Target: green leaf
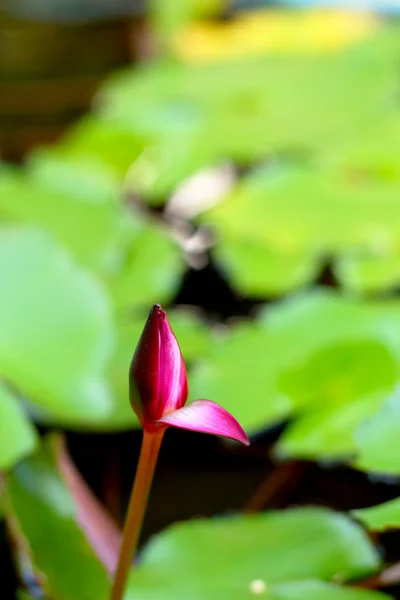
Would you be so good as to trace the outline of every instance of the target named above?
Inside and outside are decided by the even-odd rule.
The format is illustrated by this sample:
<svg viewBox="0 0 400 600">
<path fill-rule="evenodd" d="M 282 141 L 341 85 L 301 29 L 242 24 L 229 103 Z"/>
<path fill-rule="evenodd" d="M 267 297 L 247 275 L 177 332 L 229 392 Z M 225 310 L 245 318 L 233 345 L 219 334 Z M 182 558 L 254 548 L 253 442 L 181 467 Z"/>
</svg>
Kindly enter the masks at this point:
<svg viewBox="0 0 400 600">
<path fill-rule="evenodd" d="M 375 531 L 384 531 L 388 529 L 400 529 L 400 497 L 387 502 L 368 508 L 356 510 L 352 511 L 353 516 L 358 519 L 369 529 Z"/>
<path fill-rule="evenodd" d="M 208 398 L 222 405 L 236 417 L 244 428 L 255 432 L 287 416 L 293 410 L 293 403 L 291 399 L 278 393 L 276 382 L 283 358 L 274 346 L 272 337 L 264 330 L 248 322 L 248 324 L 231 328 L 224 337 L 216 338 L 206 357 L 195 366 L 189 377 L 189 391 L 191 399 Z"/>
<path fill-rule="evenodd" d="M 226 273 L 229 281 L 242 293 L 259 297 L 282 294 L 305 285 L 314 279 L 319 269 L 319 262 L 315 256 L 298 253 L 290 254 L 280 253 L 270 249 L 264 245 L 246 240 L 224 239 L 213 251 L 213 255 Z"/>
<path fill-rule="evenodd" d="M 17 462 L 33 451 L 37 443 L 37 436 L 33 427 L 25 415 L 16 397 L 6 388 L 0 384 L 0 472 L 11 468 Z"/>
<path fill-rule="evenodd" d="M 134 237 L 124 257 L 124 262 L 116 276 L 110 283 L 111 294 L 118 311 L 127 312 L 134 306 L 150 307 L 154 302 L 163 303 L 168 302 L 177 290 L 184 266 L 181 252 L 168 234 L 162 230 L 155 227 L 146 227 Z"/>
<path fill-rule="evenodd" d="M 80 262 L 93 268 L 106 270 L 118 254 L 118 242 L 122 227 L 122 209 L 116 202 L 118 185 L 101 165 L 88 161 L 76 161 L 64 158 L 55 152 L 43 152 L 30 156 L 30 176 L 22 172 L 8 170 L 0 172 L 0 213 L 6 221 L 36 226 L 44 230 L 67 248 Z"/>
<path fill-rule="evenodd" d="M 87 115 L 69 129 L 59 143 L 59 148 L 74 157 L 93 157 L 104 166 L 111 167 L 120 179 L 125 176 L 129 168 L 143 148 L 143 142 L 129 130 L 99 119 L 96 115 Z"/>
<path fill-rule="evenodd" d="M 327 580 L 334 578 L 340 580 L 370 572 L 379 566 L 378 556 L 362 529 L 343 515 L 316 508 L 303 508 L 241 517 L 232 517 L 216 520 L 200 520 L 172 526 L 165 532 L 153 539 L 146 547 L 142 555 L 141 567 L 137 571 L 139 586 L 141 570 L 156 579 L 166 579 L 195 588 L 207 573 L 207 587 L 222 591 L 237 588 L 247 590 L 254 579 L 262 579 L 268 586 L 283 582 L 313 578 Z M 131 580 L 133 590 L 135 578 L 133 573 Z"/>
<path fill-rule="evenodd" d="M 17 593 L 17 600 L 35 600 L 35 597 L 27 593 L 26 591 L 22 590 L 18 590 Z"/>
<path fill-rule="evenodd" d="M 356 451 L 354 432 L 357 426 L 367 417 L 377 412 L 390 394 L 399 378 L 399 359 L 391 353 L 383 342 L 366 340 L 334 344 L 311 355 L 310 359 L 283 373 L 280 378 L 280 390 L 295 399 L 298 411 L 306 406 L 306 412 L 287 428 L 278 443 L 278 453 L 282 456 L 295 456 L 305 458 L 317 458 L 321 456 L 338 457 L 347 457 Z"/>
<path fill-rule="evenodd" d="M 125 182 L 126 190 L 133 195 L 139 195 L 150 204 L 155 206 L 165 203 L 165 201 L 182 180 L 192 175 L 201 168 L 211 165 L 221 157 L 209 144 L 196 136 L 194 140 L 190 135 L 182 134 L 172 143 L 169 137 L 156 144 L 150 144 L 131 166 Z"/>
<path fill-rule="evenodd" d="M 220 403 L 232 413 L 251 434 L 292 414 L 301 415 L 323 409 L 327 421 L 318 443 L 322 456 L 353 451 L 355 445 L 350 432 L 373 406 L 378 409 L 381 401 L 397 383 L 400 371 L 400 320 L 397 304 L 367 302 L 344 297 L 331 293 L 319 291 L 315 293 L 292 298 L 267 309 L 255 322 L 245 322 L 234 325 L 210 347 L 208 354 L 193 370 L 189 387 L 192 399 L 206 397 Z M 342 417 L 347 423 L 347 430 L 341 442 L 333 444 L 332 436 Z M 359 403 L 342 416 L 336 410 L 351 401 Z M 375 392 L 378 399 L 361 399 Z"/>
<path fill-rule="evenodd" d="M 267 168 L 251 173 L 234 189 L 225 202 L 205 213 L 202 219 L 216 227 L 222 237 L 266 245 L 273 250 L 291 255 L 313 253 L 340 253 L 357 248 L 369 249 L 375 245 L 380 249 L 380 239 L 386 247 L 397 247 L 396 233 L 400 220 L 396 205 L 397 183 L 370 182 L 368 186 L 363 186 L 327 168 L 314 168 Z"/>
<path fill-rule="evenodd" d="M 33 403 L 39 412 L 44 409 L 47 417 L 55 421 L 70 424 L 82 424 L 104 418 L 111 408 L 110 392 L 104 377 L 106 366 L 113 348 L 113 335 L 110 308 L 104 291 L 99 283 L 90 274 L 76 266 L 64 251 L 43 233 L 35 230 L 6 228 L 0 233 L 0 279 L 2 283 L 0 293 L 0 373 L 5 380 L 9 381 Z"/>
<path fill-rule="evenodd" d="M 210 327 L 202 319 L 202 315 L 199 309 L 195 307 L 178 307 L 168 311 L 168 318 L 174 332 L 178 341 L 185 360 L 189 362 L 198 360 L 207 354 L 210 346 L 213 342 Z"/>
<path fill-rule="evenodd" d="M 344 580 L 371 572 L 379 567 L 379 558 L 364 531 L 346 516 L 324 509 L 305 508 L 256 515 L 232 517 L 216 520 L 199 520 L 173 526 L 152 540 L 144 549 L 140 566 L 132 572 L 126 596 L 130 598 L 192 598 L 196 600 L 213 600 L 219 598 L 252 598 L 256 579 L 265 583 L 267 597 L 272 600 L 317 598 L 317 590 L 324 597 L 334 600 L 376 600 L 382 597 L 371 592 L 357 591 L 305 580 L 312 578 Z M 27 547 L 36 572 L 44 575 L 45 592 L 59 600 L 83 600 L 108 598 L 109 582 L 105 571 L 87 540 L 104 543 L 96 533 L 94 540 L 89 536 L 95 531 L 92 527 L 84 534 L 87 519 L 93 518 L 93 510 L 77 473 L 60 450 L 55 436 L 47 438 L 41 449 L 14 469 L 7 481 L 5 498 L 6 518 L 12 519 L 21 547 Z"/>
<path fill-rule="evenodd" d="M 217 12 L 219 8 L 223 9 L 224 0 L 152 0 L 150 4 L 151 9 L 150 16 L 152 24 L 161 39 L 168 38 L 176 33 L 178 30 L 197 18 L 205 17 Z"/>
<path fill-rule="evenodd" d="M 278 586 L 272 591 L 271 600 L 363 600 L 389 600 L 389 596 L 373 591 L 350 588 L 346 588 L 315 581 L 303 581 L 299 582 L 284 584 Z"/>
<path fill-rule="evenodd" d="M 400 474 L 400 440 L 398 435 L 400 424 L 400 395 L 398 389 L 383 407 L 382 410 L 361 424 L 357 430 L 355 438 L 357 450 L 357 458 L 355 464 L 357 468 L 369 471 L 391 474 Z"/>
<path fill-rule="evenodd" d="M 271 56 L 253 60 L 224 62 L 210 65 L 200 65 L 166 62 L 153 63 L 149 68 L 121 73 L 109 82 L 103 90 L 101 112 L 112 122 L 142 135 L 151 141 L 168 140 L 172 148 L 179 143 L 183 133 L 194 139 L 196 146 L 198 136 L 206 140 L 211 151 L 221 157 L 250 161 L 280 150 L 326 150 L 330 144 L 335 148 L 344 136 L 349 137 L 366 127 L 377 114 L 382 114 L 383 105 L 388 111 L 395 106 L 395 94 L 397 83 L 396 49 L 397 29 L 382 28 L 372 41 L 359 44 L 347 52 L 323 56 Z M 171 0 L 166 6 L 179 11 L 182 3 Z M 303 196 L 298 193 L 298 202 L 304 207 Z M 312 218 L 312 210 L 306 212 Z M 185 10 L 190 5 L 184 2 Z"/>
<path fill-rule="evenodd" d="M 116 199 L 119 189 L 119 181 L 114 171 L 94 156 L 83 156 L 68 154 L 57 148 L 37 150 L 30 155 L 27 164 L 27 173 L 37 183 L 50 190 L 61 192 L 70 197 L 85 200 L 93 207 L 110 204 Z"/>
<path fill-rule="evenodd" d="M 107 600 L 109 591 L 109 582 L 105 569 L 97 559 L 93 551 L 77 523 L 77 509 L 61 475 L 58 471 L 52 440 L 47 440 L 44 446 L 36 453 L 13 470 L 8 478 L 6 488 L 6 516 L 18 525 L 18 532 L 28 546 L 30 556 L 35 568 L 43 577 L 45 592 L 58 600 Z"/>
<path fill-rule="evenodd" d="M 341 257 L 336 261 L 335 268 L 335 273 L 342 284 L 348 288 L 356 292 L 377 292 L 394 288 L 397 286 L 400 280 L 400 259 L 397 253 L 392 254 L 387 252 L 376 256 L 372 255 L 368 256 L 346 255 Z"/>
<path fill-rule="evenodd" d="M 159 577 L 151 570 L 141 569 L 130 578 L 127 599 L 134 599 L 139 592 L 141 600 L 185 600 L 189 598 L 193 600 L 253 600 L 257 597 L 267 600 L 389 600 L 389 596 L 377 592 L 345 587 L 341 587 L 320 581 L 304 580 L 273 585 L 266 584 L 262 579 L 254 579 L 245 583 L 238 581 L 234 576 L 229 580 L 217 582 L 211 582 L 206 578 L 192 580 L 184 577 L 179 580 Z"/>
<path fill-rule="evenodd" d="M 338 408 L 317 408 L 313 411 L 309 411 L 289 425 L 280 438 L 276 448 L 277 454 L 281 457 L 294 457 L 308 459 L 330 458 L 343 459 L 349 458 L 356 453 L 356 442 L 354 438 L 354 433 L 361 422 L 366 418 L 376 413 L 382 405 L 388 394 L 384 393 L 373 394 L 350 401 Z"/>
</svg>

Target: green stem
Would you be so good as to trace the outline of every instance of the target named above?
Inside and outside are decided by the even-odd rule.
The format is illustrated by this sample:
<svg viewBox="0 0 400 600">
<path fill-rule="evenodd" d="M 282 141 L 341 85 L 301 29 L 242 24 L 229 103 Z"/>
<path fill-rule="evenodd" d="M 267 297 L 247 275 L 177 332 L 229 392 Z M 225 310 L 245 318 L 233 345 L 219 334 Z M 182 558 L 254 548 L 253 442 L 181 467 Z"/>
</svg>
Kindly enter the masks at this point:
<svg viewBox="0 0 400 600">
<path fill-rule="evenodd" d="M 144 431 L 138 465 L 131 495 L 124 527 L 123 536 L 119 557 L 118 564 L 110 596 L 110 600 L 122 600 L 127 580 L 133 557 L 137 547 L 145 513 L 156 464 L 165 429 L 164 428 L 153 432 L 148 432 Z"/>
</svg>

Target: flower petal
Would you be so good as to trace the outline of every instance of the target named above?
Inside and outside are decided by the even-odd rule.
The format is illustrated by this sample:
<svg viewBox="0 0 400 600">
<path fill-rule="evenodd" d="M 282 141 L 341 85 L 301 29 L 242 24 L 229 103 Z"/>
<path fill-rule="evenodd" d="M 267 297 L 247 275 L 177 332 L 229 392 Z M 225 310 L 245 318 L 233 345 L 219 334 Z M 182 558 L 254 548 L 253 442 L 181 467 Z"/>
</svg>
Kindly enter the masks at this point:
<svg viewBox="0 0 400 600">
<path fill-rule="evenodd" d="M 184 405 L 187 399 L 188 392 L 186 371 L 184 361 L 177 341 L 168 321 L 166 314 L 159 305 L 154 305 L 151 310 L 135 352 L 131 365 L 129 376 L 131 405 L 138 416 L 144 428 L 150 430 L 154 429 L 154 422 L 159 420 L 164 414 L 180 408 Z"/>
<path fill-rule="evenodd" d="M 236 440 L 246 445 L 250 443 L 246 434 L 235 418 L 226 410 L 214 402 L 207 400 L 197 400 L 187 406 L 174 411 L 158 420 L 157 423 L 168 425 L 179 428 L 223 436 L 232 439 Z"/>
<path fill-rule="evenodd" d="M 176 338 L 169 324 L 166 313 L 160 310 L 159 315 L 160 352 L 159 359 L 159 406 L 158 408 L 161 412 L 157 419 L 167 412 L 183 407 L 187 399 L 188 391 L 187 378 L 185 364 Z"/>
</svg>

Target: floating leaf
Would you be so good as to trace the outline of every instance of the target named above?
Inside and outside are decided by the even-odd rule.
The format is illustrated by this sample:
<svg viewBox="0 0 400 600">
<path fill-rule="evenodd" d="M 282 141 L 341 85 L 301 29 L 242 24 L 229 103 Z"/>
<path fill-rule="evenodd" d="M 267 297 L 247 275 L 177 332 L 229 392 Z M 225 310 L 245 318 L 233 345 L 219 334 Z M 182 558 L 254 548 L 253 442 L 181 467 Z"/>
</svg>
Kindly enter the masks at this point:
<svg viewBox="0 0 400 600">
<path fill-rule="evenodd" d="M 380 394 L 370 395 L 353 400 L 338 408 L 317 408 L 313 411 L 307 412 L 304 416 L 299 418 L 285 430 L 278 443 L 277 450 L 278 455 L 282 457 L 293 457 L 309 459 L 329 458 L 342 459 L 348 458 L 356 453 L 356 443 L 354 437 L 354 433 L 358 425 L 366 418 L 376 413 L 382 405 L 387 396 L 384 392 Z"/>
<path fill-rule="evenodd" d="M 318 150 L 328 154 L 328 148 L 340 145 L 342 138 L 350 138 L 367 127 L 372 120 L 394 107 L 397 82 L 397 28 L 384 27 L 371 39 L 335 56 L 287 56 L 219 63 L 212 65 L 186 65 L 176 61 L 154 63 L 148 67 L 119 74 L 110 80 L 100 93 L 102 118 L 149 140 L 152 145 L 162 144 L 165 156 L 176 156 L 177 148 L 181 148 L 180 160 L 167 161 L 171 168 L 180 169 L 178 164 L 188 150 L 196 169 L 211 165 L 213 160 L 237 159 L 247 162 L 281 152 Z M 293 221 L 302 215 L 299 225 L 304 226 L 307 218 L 313 219 L 314 210 L 324 218 L 321 212 L 326 202 L 315 202 L 294 185 L 290 195 L 283 189 L 280 201 L 283 215 L 291 220 L 291 213 L 284 208 L 289 204 L 294 208 Z M 334 223 L 342 219 L 346 226 L 346 208 L 342 209 L 343 186 L 334 181 L 325 187 L 340 205 L 338 211 L 333 209 Z M 156 182 L 160 171 L 168 172 L 164 161 L 153 162 L 151 179 Z M 254 227 L 260 228 L 268 225 L 248 203 L 248 213 L 253 217 Z M 341 233 L 336 227 L 331 227 L 330 236 Z M 325 211 L 325 219 L 332 224 L 330 211 Z M 269 200 L 263 204 L 268 211 Z M 303 190 L 314 194 L 312 188 Z M 324 239 L 325 231 L 319 235 Z"/>
<path fill-rule="evenodd" d="M 384 406 L 380 412 L 363 422 L 357 430 L 355 438 L 357 450 L 357 455 L 356 466 L 361 469 L 381 473 L 396 474 L 400 474 L 400 440 L 398 435 L 400 424 L 400 395 L 397 390 Z"/>
<path fill-rule="evenodd" d="M 376 292 L 391 289 L 397 287 L 400 281 L 400 258 L 397 253 L 384 253 L 377 256 L 359 256 L 345 255 L 339 258 L 335 264 L 335 272 L 340 282 L 348 288 L 357 292 Z"/>
<path fill-rule="evenodd" d="M 31 157 L 30 176 L 10 170 L 3 171 L 0 180 L 0 213 L 7 221 L 36 226 L 44 230 L 62 244 L 82 263 L 98 269 L 107 269 L 117 253 L 118 238 L 120 234 L 122 214 L 116 201 L 118 189 L 115 182 L 97 163 L 79 162 L 66 159 L 54 152 L 39 153 Z"/>
<path fill-rule="evenodd" d="M 0 384 L 0 472 L 11 468 L 17 462 L 33 451 L 37 442 L 37 437 L 33 427 L 25 415 L 16 397 L 6 388 Z"/>
<path fill-rule="evenodd" d="M 143 551 L 141 567 L 138 571 L 139 582 L 141 569 L 153 574 L 155 581 L 168 577 L 169 581 L 184 582 L 187 586 L 192 582 L 194 589 L 207 573 L 207 587 L 222 590 L 235 588 L 247 590 L 254 579 L 261 579 L 269 586 L 280 582 L 313 578 L 329 580 L 333 577 L 344 579 L 374 570 L 378 567 L 379 559 L 363 530 L 343 515 L 333 513 L 324 509 L 305 508 L 240 517 L 231 517 L 219 520 L 200 520 L 173 526 L 150 542 Z M 133 574 L 131 581 L 133 590 L 135 578 Z"/>
<path fill-rule="evenodd" d="M 229 580 L 217 583 L 209 582 L 207 578 L 191 580 L 184 577 L 179 581 L 160 578 L 152 571 L 140 571 L 136 573 L 136 578 L 131 578 L 128 593 L 128 598 L 135 598 L 135 593 L 140 595 L 141 600 L 157 600 L 161 597 L 165 600 L 186 600 L 189 596 L 191 600 L 219 600 L 224 597 L 230 600 L 252 600 L 258 596 L 264 600 L 389 600 L 389 596 L 376 592 L 351 588 L 341 587 L 319 581 L 300 581 L 271 585 L 265 584 L 262 579 L 257 579 L 244 583 L 238 581 L 234 576 Z"/>
<path fill-rule="evenodd" d="M 182 254 L 177 246 L 166 232 L 154 227 L 147 227 L 137 234 L 132 241 L 126 253 L 124 262 L 116 277 L 111 282 L 111 293 L 117 309 L 121 311 L 127 311 L 136 305 L 144 307 L 153 304 L 155 299 L 160 303 L 166 303 L 177 290 L 184 266 Z"/>
<path fill-rule="evenodd" d="M 225 596 L 243 598 L 252 597 L 255 581 L 264 582 L 271 599 L 306 599 L 306 590 L 315 598 L 317 590 L 334 600 L 378 600 L 379 594 L 354 590 L 347 590 L 319 582 L 304 582 L 308 578 L 344 579 L 368 573 L 379 568 L 379 558 L 363 530 L 346 516 L 323 509 L 306 508 L 216 520 L 201 520 L 173 526 L 152 540 L 143 551 L 140 566 L 131 573 L 127 598 L 160 598 L 160 589 L 164 598 L 218 599 Z M 84 483 L 55 438 L 51 436 L 34 455 L 16 467 L 9 477 L 6 488 L 6 517 L 12 520 L 23 543 L 28 545 L 30 556 L 39 575 L 45 573 L 44 585 L 46 593 L 60 600 L 107 598 L 109 583 L 106 573 L 91 547 L 89 540 L 97 551 L 101 548 L 111 551 L 114 533 L 104 526 L 104 515 Z M 49 546 L 49 530 L 53 541 Z"/>
<path fill-rule="evenodd" d="M 369 529 L 375 531 L 384 531 L 388 529 L 400 529 L 400 497 L 387 502 L 368 508 L 360 509 L 352 511 L 352 514 L 364 524 Z"/>
<path fill-rule="evenodd" d="M 88 115 L 82 119 L 68 130 L 60 142 L 60 148 L 70 155 L 77 157 L 94 157 L 101 163 L 114 169 L 116 174 L 122 178 L 126 173 L 143 148 L 143 142 L 129 130 L 108 123 L 98 118 L 97 115 Z"/>
<path fill-rule="evenodd" d="M 6 228 L 2 230 L 0 237 L 0 278 L 2 282 L 0 293 L 0 371 L 3 378 L 9 381 L 29 399 L 39 410 L 44 409 L 48 417 L 58 422 L 83 424 L 101 419 L 109 412 L 111 405 L 110 393 L 104 377 L 104 371 L 112 349 L 112 326 L 110 308 L 104 291 L 98 282 L 88 273 L 78 268 L 60 247 L 43 233 L 34 230 Z"/>
<path fill-rule="evenodd" d="M 354 451 L 354 442 L 350 439 L 355 427 L 372 410 L 378 410 L 381 402 L 397 383 L 400 370 L 400 320 L 396 304 L 381 304 L 341 297 L 336 294 L 320 291 L 315 293 L 293 298 L 268 309 L 254 322 L 247 322 L 234 326 L 211 346 L 208 354 L 194 369 L 189 387 L 192 398 L 205 397 L 220 403 L 237 417 L 247 431 L 258 431 L 294 413 L 298 417 L 304 414 L 308 424 L 312 426 L 312 413 L 323 410 L 324 426 L 318 445 L 321 456 Z M 334 444 L 332 438 L 342 418 L 348 425 L 341 441 Z M 336 410 L 351 401 L 357 401 L 356 406 L 341 413 Z M 362 399 L 371 392 L 376 392 L 376 398 Z M 302 452 L 306 451 L 307 441 L 305 437 Z"/>
<path fill-rule="evenodd" d="M 234 288 L 245 294 L 261 297 L 281 294 L 303 286 L 313 280 L 319 270 L 319 262 L 316 256 L 296 254 L 288 254 L 276 252 L 261 244 L 253 243 L 249 240 L 244 241 L 238 240 L 229 241 L 225 239 L 212 251 L 216 261 L 220 264 Z"/>
<path fill-rule="evenodd" d="M 31 561 L 47 593 L 58 600 L 75 600 L 107 599 L 109 591 L 109 582 L 106 571 L 114 568 L 119 544 L 119 534 L 72 464 L 57 438 L 51 436 L 37 452 L 14 469 L 7 481 L 5 499 L 6 517 L 12 521 L 14 534 L 18 536 L 17 542 L 27 547 Z"/>
<path fill-rule="evenodd" d="M 194 307 L 179 307 L 171 309 L 168 313 L 168 318 L 172 328 L 177 338 L 183 355 L 186 362 L 191 362 L 201 359 L 201 357 L 206 356 L 211 344 L 213 343 L 210 327 L 202 320 L 200 310 L 198 313 Z"/>
</svg>

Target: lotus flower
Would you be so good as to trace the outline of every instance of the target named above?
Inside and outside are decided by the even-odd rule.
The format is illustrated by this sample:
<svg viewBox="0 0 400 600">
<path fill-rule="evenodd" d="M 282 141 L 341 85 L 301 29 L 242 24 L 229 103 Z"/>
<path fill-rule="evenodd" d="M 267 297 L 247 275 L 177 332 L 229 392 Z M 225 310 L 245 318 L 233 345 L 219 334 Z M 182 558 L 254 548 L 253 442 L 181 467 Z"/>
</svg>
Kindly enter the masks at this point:
<svg viewBox="0 0 400 600">
<path fill-rule="evenodd" d="M 188 388 L 185 364 L 177 341 L 168 321 L 166 314 L 159 305 L 154 305 L 151 310 L 132 360 L 129 377 L 130 381 L 130 401 L 145 431 L 153 432 L 160 428 L 171 426 L 183 429 L 219 435 L 236 440 L 248 445 L 249 441 L 243 429 L 233 416 L 219 405 L 209 400 L 197 400 L 185 406 L 188 395 Z"/>
</svg>

